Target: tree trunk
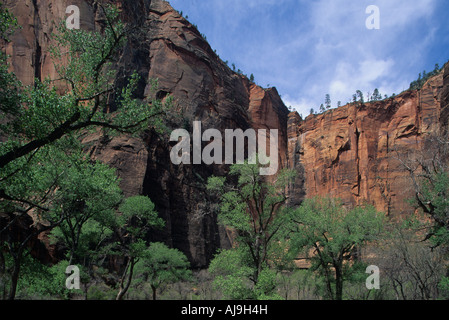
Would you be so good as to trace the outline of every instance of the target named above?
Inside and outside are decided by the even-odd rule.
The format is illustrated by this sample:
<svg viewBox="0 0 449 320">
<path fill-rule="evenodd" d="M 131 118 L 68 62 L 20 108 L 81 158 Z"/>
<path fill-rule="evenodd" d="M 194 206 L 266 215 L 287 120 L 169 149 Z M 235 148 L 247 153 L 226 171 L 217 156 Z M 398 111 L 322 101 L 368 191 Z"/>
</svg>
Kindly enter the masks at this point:
<svg viewBox="0 0 449 320">
<path fill-rule="evenodd" d="M 14 300 L 16 295 L 17 286 L 20 272 L 20 257 L 14 257 L 14 263 L 13 270 L 11 276 L 11 280 L 10 289 L 9 293 L 8 300 Z"/>
<path fill-rule="evenodd" d="M 120 287 L 119 292 L 116 298 L 116 300 L 123 300 L 124 295 L 126 294 L 130 286 L 132 280 L 133 274 L 133 269 L 136 262 L 134 258 L 130 258 L 126 267 L 123 274 L 122 278 L 120 282 Z M 125 286 L 125 284 L 124 284 L 126 278 L 128 278 Z M 129 276 L 128 273 L 128 267 L 129 269 Z"/>
<path fill-rule="evenodd" d="M 1 289 L 0 295 L 0 299 L 2 300 L 6 298 L 6 264 L 5 259 L 0 247 L 0 291 Z"/>
<path fill-rule="evenodd" d="M 336 300 L 343 300 L 343 278 L 342 271 L 340 266 L 336 266 L 335 268 L 336 276 L 336 292 L 335 296 Z"/>
<path fill-rule="evenodd" d="M 326 288 L 328 293 L 329 299 L 334 300 L 334 296 L 332 286 L 332 277 L 329 270 L 328 266 L 324 266 L 324 270 L 326 279 Z"/>
<path fill-rule="evenodd" d="M 157 289 L 154 285 L 151 285 L 153 297 L 154 302 L 156 299 L 157 301 L 157 295 L 156 297 Z"/>
</svg>

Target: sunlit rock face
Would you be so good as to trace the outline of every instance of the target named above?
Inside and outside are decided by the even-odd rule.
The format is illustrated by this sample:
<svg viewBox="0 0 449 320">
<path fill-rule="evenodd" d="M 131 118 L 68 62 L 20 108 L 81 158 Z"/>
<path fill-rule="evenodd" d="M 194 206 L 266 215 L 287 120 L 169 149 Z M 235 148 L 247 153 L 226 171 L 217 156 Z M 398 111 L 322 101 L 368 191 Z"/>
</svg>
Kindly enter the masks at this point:
<svg viewBox="0 0 449 320">
<path fill-rule="evenodd" d="M 379 210 L 391 216 L 414 213 L 407 200 L 413 198 L 413 187 L 408 173 L 400 162 L 412 154 L 422 153 L 422 140 L 427 134 L 439 132 L 441 123 L 447 123 L 448 79 L 449 64 L 447 64 L 444 72 L 428 80 L 420 91 L 407 91 L 393 98 L 364 104 L 357 103 L 344 106 L 319 115 L 309 116 L 303 120 L 293 113 L 289 115 L 288 139 L 289 165 L 303 174 L 299 182 L 304 186 L 296 203 L 305 196 L 326 195 L 341 198 L 345 204 L 354 205 L 366 203 L 373 204 Z M 298 191 L 294 190 L 292 196 L 298 195 Z"/>
</svg>

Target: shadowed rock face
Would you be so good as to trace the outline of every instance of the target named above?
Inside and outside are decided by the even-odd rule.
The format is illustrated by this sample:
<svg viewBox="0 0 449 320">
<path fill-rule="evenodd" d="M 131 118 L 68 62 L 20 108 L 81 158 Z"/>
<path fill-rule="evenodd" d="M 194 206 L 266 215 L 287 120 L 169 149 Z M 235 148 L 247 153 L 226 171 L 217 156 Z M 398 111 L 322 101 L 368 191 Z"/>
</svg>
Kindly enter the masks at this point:
<svg viewBox="0 0 449 320">
<path fill-rule="evenodd" d="M 162 98 L 169 94 L 173 95 L 177 110 L 183 118 L 178 127 L 192 127 L 193 121 L 201 121 L 203 130 L 214 128 L 223 132 L 227 129 L 279 129 L 279 158 L 281 167 L 287 164 L 287 129 L 288 111 L 275 88 L 263 89 L 250 82 L 247 78 L 232 71 L 214 52 L 195 27 L 185 19 L 166 2 L 160 0 L 112 1 L 120 7 L 122 21 L 136 24 L 139 28 L 129 39 L 118 60 L 117 68 L 120 76 L 130 76 L 135 69 L 142 78 L 137 94 L 142 98 Z M 121 186 L 126 196 L 141 194 L 148 195 L 156 204 L 159 214 L 166 222 L 166 229 L 148 235 L 152 240 L 163 241 L 187 254 L 194 267 L 205 267 L 219 247 L 229 247 L 229 241 L 225 230 L 218 225 L 215 211 L 210 206 L 205 189 L 205 182 L 210 174 L 223 175 L 229 170 L 227 166 L 186 165 L 174 166 L 170 160 L 170 147 L 168 136 L 160 136 L 151 131 L 141 139 L 124 136 L 106 139 L 99 134 L 93 134 L 82 138 L 91 156 L 116 168 L 121 181 Z M 81 28 L 91 30 L 98 27 L 101 20 L 100 9 L 89 0 L 24 0 L 6 2 L 23 27 L 14 35 L 5 50 L 11 57 L 11 68 L 25 85 L 33 84 L 35 78 L 58 78 L 49 51 L 53 44 L 51 37 L 56 25 L 67 18 L 66 9 L 68 5 L 77 5 L 81 12 Z M 158 92 L 150 92 L 149 79 L 158 79 Z M 120 85 L 122 79 L 116 79 Z"/>
<path fill-rule="evenodd" d="M 375 205 L 377 209 L 394 216 L 413 213 L 413 209 L 405 202 L 413 197 L 412 184 L 408 173 L 398 159 L 406 160 L 410 153 L 421 153 L 421 141 L 426 134 L 438 132 L 440 125 L 440 113 L 444 96 L 448 91 L 447 76 L 449 65 L 447 63 L 444 74 L 446 83 L 443 83 L 443 73 L 430 79 L 420 91 L 407 91 L 396 97 L 381 101 L 368 103 L 365 105 L 351 104 L 317 115 L 307 117 L 303 122 L 296 113 L 290 114 L 288 132 L 289 165 L 304 174 L 298 183 L 303 184 L 305 192 L 298 192 L 296 185 L 292 197 L 297 204 L 304 196 L 327 195 L 341 198 L 345 204 L 355 205 L 367 202 Z"/>
</svg>

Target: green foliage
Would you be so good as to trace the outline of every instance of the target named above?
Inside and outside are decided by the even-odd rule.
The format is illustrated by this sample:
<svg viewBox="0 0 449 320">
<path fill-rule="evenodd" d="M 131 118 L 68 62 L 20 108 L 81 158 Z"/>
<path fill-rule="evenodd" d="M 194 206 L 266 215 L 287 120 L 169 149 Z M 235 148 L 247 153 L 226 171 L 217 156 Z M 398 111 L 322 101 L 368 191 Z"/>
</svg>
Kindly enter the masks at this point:
<svg viewBox="0 0 449 320">
<path fill-rule="evenodd" d="M 0 38 L 6 41 L 9 41 L 9 36 L 13 34 L 16 29 L 19 28 L 17 20 L 9 11 L 5 6 L 4 3 L 0 3 Z"/>
<path fill-rule="evenodd" d="M 348 279 L 354 273 L 356 264 L 347 263 L 355 249 L 359 248 L 369 241 L 378 240 L 382 233 L 384 222 L 383 217 L 374 208 L 370 206 L 347 209 L 336 199 L 316 197 L 312 199 L 306 199 L 300 207 L 296 210 L 294 219 L 297 224 L 291 240 L 291 246 L 298 249 L 304 254 L 308 255 L 312 263 L 312 270 L 316 270 L 325 279 L 327 286 L 327 296 L 331 299 L 342 299 L 343 287 L 343 282 Z M 310 252 L 315 253 L 309 256 Z"/>
<path fill-rule="evenodd" d="M 0 206 L 13 206 L 19 209 L 18 204 L 10 201 L 15 200 L 23 203 L 24 210 L 28 207 L 32 208 L 37 206 L 41 209 L 42 219 L 46 219 L 49 221 L 57 221 L 51 219 L 56 218 L 50 208 L 52 204 L 50 195 L 57 189 L 66 175 L 68 168 L 72 167 L 78 159 L 79 153 L 74 149 L 72 155 L 63 149 L 70 142 L 65 140 L 55 145 L 44 148 L 40 148 L 30 155 L 26 156 L 8 164 L 0 173 L 0 184 L 7 195 L 13 195 L 13 198 L 6 197 L 6 200 L 0 201 Z M 0 145 L 0 150 L 9 149 L 9 145 L 15 142 L 9 141 Z"/>
<path fill-rule="evenodd" d="M 126 199 L 120 206 L 119 210 L 121 214 L 117 216 L 111 227 L 118 236 L 118 242 L 111 254 L 117 254 L 125 258 L 126 266 L 121 277 L 117 299 L 121 300 L 128 290 L 133 280 L 134 272 L 134 268 L 141 259 L 147 256 L 147 249 L 148 245 L 146 240 L 147 232 L 152 228 L 162 228 L 165 222 L 157 216 L 154 204 L 148 197 L 142 196 L 134 196 Z"/>
<path fill-rule="evenodd" d="M 104 300 L 114 300 L 115 296 L 116 296 L 116 292 L 106 285 L 101 283 L 97 284 L 95 284 L 89 287 L 87 295 L 87 300 L 97 300 L 95 301 Z"/>
<path fill-rule="evenodd" d="M 251 73 L 249 80 L 250 82 L 254 83 L 255 79 L 254 74 Z"/>
<path fill-rule="evenodd" d="M 21 84 L 14 75 L 8 71 L 7 56 L 3 51 L 0 51 L 0 134 L 2 134 L 5 128 L 4 124 L 7 119 L 7 115 L 16 116 L 17 112 L 16 111 L 19 105 L 20 99 L 20 90 Z M 0 41 L 8 42 L 10 37 L 18 27 L 17 20 L 12 15 L 7 8 L 5 8 L 3 3 L 0 3 Z"/>
<path fill-rule="evenodd" d="M 68 260 L 62 260 L 57 263 L 49 268 L 50 275 L 49 280 L 47 287 L 48 293 L 51 297 L 56 297 L 64 299 L 70 299 L 74 295 L 82 295 L 82 289 L 72 289 L 70 290 L 66 288 L 66 280 L 69 275 L 65 273 L 67 268 L 70 264 Z M 80 282 L 84 283 L 88 281 L 89 277 L 86 271 L 82 266 L 78 266 L 80 270 Z"/>
<path fill-rule="evenodd" d="M 329 94 L 326 94 L 325 99 L 325 106 L 327 110 L 331 108 L 331 99 Z"/>
<path fill-rule="evenodd" d="M 363 104 L 364 102 L 364 97 L 363 93 L 359 90 L 356 91 L 356 96 L 358 97 L 360 102 Z"/>
<path fill-rule="evenodd" d="M 162 228 L 165 224 L 163 220 L 159 218 L 153 202 L 147 196 L 134 196 L 124 200 L 124 202 L 120 205 L 119 210 L 122 213 L 117 218 L 118 227 L 125 227 L 128 233 L 135 238 L 143 237 L 146 231 L 151 227 L 158 228 Z"/>
<path fill-rule="evenodd" d="M 56 216 L 64 215 L 65 219 L 54 229 L 52 233 L 56 241 L 68 247 L 69 261 L 79 263 L 92 255 L 97 255 L 99 250 L 98 245 L 104 241 L 112 232 L 106 228 L 106 224 L 115 214 L 115 209 L 122 200 L 122 194 L 115 171 L 105 165 L 98 162 L 94 163 L 84 160 L 78 160 L 63 172 L 59 186 L 54 195 L 54 209 Z"/>
<path fill-rule="evenodd" d="M 136 73 L 122 80 L 112 66 L 130 31 L 118 18 L 120 12 L 112 6 L 98 4 L 103 23 L 101 30 L 90 31 L 70 29 L 61 24 L 52 37 L 58 43 L 51 49 L 59 80 L 35 80 L 35 84 L 29 87 L 23 87 L 13 74 L 9 73 L 6 58 L 2 53 L 0 57 L 0 135 L 9 137 L 6 141 L 0 143 L 0 223 L 1 248 L 7 248 L 15 264 L 12 268 L 10 298 L 14 297 L 22 257 L 29 241 L 37 237 L 39 233 L 59 227 L 53 233 L 53 237 L 66 247 L 69 261 L 83 261 L 88 265 L 110 248 L 114 243 L 103 243 L 116 231 L 113 227 L 117 221 L 115 211 L 122 198 L 115 172 L 103 165 L 87 160 L 80 142 L 80 135 L 90 129 L 104 128 L 103 134 L 126 133 L 138 135 L 150 127 L 161 132 L 164 128 L 164 116 L 173 103 L 172 97 L 166 97 L 164 103 L 156 100 L 144 101 L 136 98 L 135 91 L 142 82 Z M 124 218 L 133 216 L 126 227 L 122 225 L 119 229 L 134 238 L 124 246 L 130 251 L 140 252 L 146 244 L 141 238 L 147 228 L 138 223 L 145 221 L 149 225 L 162 225 L 156 220 L 154 208 L 141 200 L 134 203 L 138 209 L 149 206 L 147 211 L 133 211 L 124 204 Z M 0 10 L 0 35 L 5 41 L 18 23 L 1 4 Z M 33 212 L 35 225 L 23 237 L 5 236 L 28 216 L 28 212 Z M 158 83 L 150 83 L 153 90 Z"/>
<path fill-rule="evenodd" d="M 443 68 L 440 68 L 439 64 L 435 64 L 435 66 L 434 70 L 428 73 L 424 70 L 423 72 L 419 74 L 418 79 L 410 83 L 410 87 L 409 90 L 420 90 L 427 81 L 432 77 L 440 73 L 442 69 Z"/>
<path fill-rule="evenodd" d="M 376 88 L 373 93 L 372 97 L 371 98 L 372 101 L 378 101 L 382 100 L 382 94 L 380 94 L 379 90 Z"/>
<path fill-rule="evenodd" d="M 276 293 L 277 285 L 277 270 L 265 266 L 259 274 L 257 284 L 252 283 L 250 280 L 254 272 L 249 259 L 249 254 L 247 248 L 243 247 L 239 247 L 228 250 L 221 250 L 214 258 L 209 266 L 209 270 L 214 276 L 213 284 L 216 289 L 221 292 L 224 299 L 239 300 L 246 300 L 250 299 L 255 300 L 276 300 L 283 299 Z"/>
<path fill-rule="evenodd" d="M 46 299 L 69 299 L 70 296 L 82 294 L 82 290 L 68 290 L 66 287 L 67 274 L 65 273 L 66 269 L 69 264 L 68 261 L 62 261 L 52 266 L 45 265 L 33 258 L 28 251 L 24 256 L 21 266 L 22 271 L 17 290 L 18 291 L 17 295 L 19 299 Z M 80 277 L 85 280 L 87 276 L 82 267 L 80 270 Z M 7 268 L 12 268 L 12 261 L 8 256 L 6 263 Z"/>
<path fill-rule="evenodd" d="M 427 239 L 433 242 L 433 246 L 444 246 L 449 244 L 449 203 L 448 199 L 449 193 L 449 173 L 448 160 L 449 151 L 448 138 L 447 134 L 431 134 L 424 139 L 425 150 L 418 160 L 411 160 L 400 158 L 401 162 L 410 175 L 411 180 L 415 193 L 412 202 L 424 214 L 429 218 L 433 225 L 428 232 Z"/>
<path fill-rule="evenodd" d="M 443 277 L 439 285 L 439 289 L 443 292 L 446 298 L 446 300 L 449 296 L 449 277 Z"/>
<path fill-rule="evenodd" d="M 449 244 L 449 228 L 448 230 L 449 222 L 449 172 L 441 171 L 432 173 L 430 179 L 422 179 L 421 184 L 420 201 L 429 205 L 432 218 L 436 222 L 433 227 L 433 230 L 430 232 L 431 240 L 435 246 L 445 245 Z"/>
<path fill-rule="evenodd" d="M 236 247 L 228 251 L 223 251 L 215 257 L 211 264 L 210 269 L 212 273 L 217 274 L 216 283 L 223 291 L 224 295 L 233 299 L 243 297 L 255 299 L 260 294 L 269 295 L 266 285 L 259 284 L 261 274 L 267 275 L 270 268 L 269 261 L 277 261 L 285 256 L 279 255 L 276 251 L 279 247 L 279 243 L 283 241 L 286 233 L 291 224 L 291 211 L 284 206 L 287 199 L 285 188 L 294 177 L 294 172 L 289 170 L 282 170 L 274 181 L 268 183 L 259 175 L 260 163 L 251 164 L 247 161 L 243 164 L 236 164 L 231 166 L 229 175 L 238 178 L 235 186 L 227 185 L 224 177 L 210 177 L 208 181 L 208 190 L 218 195 L 220 204 L 219 222 L 234 231 Z M 233 261 L 230 265 L 225 261 Z"/>
<path fill-rule="evenodd" d="M 375 240 L 381 229 L 382 225 L 382 220 L 373 207 L 357 207 L 351 210 L 344 208 L 339 200 L 328 198 L 316 198 L 312 199 L 306 199 L 303 203 L 296 211 L 294 220 L 298 223 L 296 243 L 301 247 L 319 247 L 330 255 L 337 255 L 343 251 L 347 251 L 354 247 L 362 244 L 367 241 Z"/>
<path fill-rule="evenodd" d="M 214 276 L 214 287 L 222 293 L 225 299 L 239 300 L 256 299 L 255 294 L 251 288 L 249 279 L 252 275 L 253 271 L 249 265 L 248 261 L 245 261 L 249 253 L 242 247 L 238 247 L 230 250 L 221 250 L 210 263 L 209 270 Z"/>
<path fill-rule="evenodd" d="M 261 272 L 259 276 L 258 282 L 254 289 L 255 295 L 256 295 L 256 299 L 261 300 L 282 300 L 283 298 L 279 296 L 276 292 L 277 286 L 277 274 L 276 270 L 268 268 L 264 268 Z"/>
<path fill-rule="evenodd" d="M 259 174 L 260 164 L 250 164 L 247 162 L 244 164 L 238 164 L 232 165 L 229 174 L 238 177 L 237 187 L 230 187 L 225 185 L 225 178 L 221 177 L 211 177 L 208 181 L 208 190 L 217 192 L 221 194 L 220 201 L 220 209 L 219 222 L 236 230 L 242 243 L 246 243 L 248 239 L 265 238 L 268 244 L 269 240 L 274 240 L 274 236 L 283 228 L 287 227 L 285 224 L 288 220 L 289 215 L 283 206 L 286 200 L 285 187 L 290 180 L 294 178 L 294 172 L 290 170 L 282 170 L 273 183 L 266 183 Z"/>
<path fill-rule="evenodd" d="M 68 90 L 62 93 L 55 88 L 52 81 L 47 80 L 42 83 L 37 78 L 35 86 L 20 89 L 21 93 L 17 94 L 19 85 L 12 80 L 13 76 L 5 72 L 5 62 L 0 70 L 0 84 L 4 84 L 0 93 L 0 98 L 8 102 L 2 104 L 3 118 L 7 120 L 1 128 L 15 142 L 0 154 L 0 168 L 38 149 L 54 142 L 69 134 L 75 134 L 85 129 L 103 127 L 106 133 L 122 132 L 138 134 L 150 126 L 163 131 L 163 118 L 172 106 L 173 101 L 170 97 L 163 104 L 159 101 L 142 101 L 134 96 L 140 79 L 136 73 L 123 80 L 124 86 L 120 87 L 116 84 L 121 82 L 116 71 L 111 67 L 129 32 L 118 18 L 118 11 L 114 7 L 101 5 L 106 22 L 102 31 L 91 31 L 68 29 L 62 23 L 53 36 L 57 43 L 52 49 L 52 53 L 56 69 L 61 79 L 58 83 L 59 88 L 66 86 Z"/>
<path fill-rule="evenodd" d="M 153 290 L 153 299 L 156 300 L 156 290 L 160 288 L 163 285 L 183 280 L 187 280 L 191 279 L 192 274 L 190 270 L 190 263 L 185 255 L 177 249 L 172 249 L 166 246 L 164 243 L 152 243 L 145 251 L 142 257 L 141 262 L 142 273 L 144 278 L 150 285 Z"/>
</svg>

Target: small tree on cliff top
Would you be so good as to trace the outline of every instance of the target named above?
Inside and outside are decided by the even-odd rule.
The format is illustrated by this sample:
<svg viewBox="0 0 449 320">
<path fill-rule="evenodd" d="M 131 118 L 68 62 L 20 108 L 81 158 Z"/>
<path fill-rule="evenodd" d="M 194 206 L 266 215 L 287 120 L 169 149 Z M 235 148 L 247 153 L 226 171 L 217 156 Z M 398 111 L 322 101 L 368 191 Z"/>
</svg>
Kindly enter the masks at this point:
<svg viewBox="0 0 449 320">
<path fill-rule="evenodd" d="M 331 107 L 331 102 L 330 95 L 328 94 L 326 94 L 325 99 L 325 105 L 326 109 L 330 109 Z"/>
</svg>

